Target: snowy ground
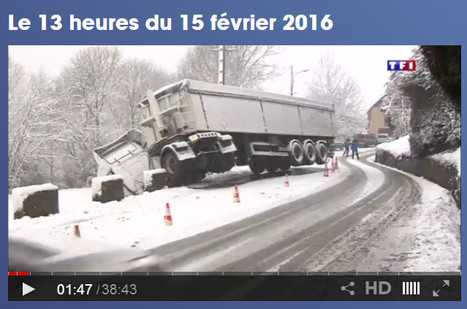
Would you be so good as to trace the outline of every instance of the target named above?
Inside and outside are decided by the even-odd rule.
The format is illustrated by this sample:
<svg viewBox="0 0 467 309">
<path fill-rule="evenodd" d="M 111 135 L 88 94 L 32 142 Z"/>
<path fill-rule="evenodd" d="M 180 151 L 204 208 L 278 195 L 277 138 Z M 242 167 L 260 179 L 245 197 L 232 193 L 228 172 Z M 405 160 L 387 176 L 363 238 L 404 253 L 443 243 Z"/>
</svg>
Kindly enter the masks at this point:
<svg viewBox="0 0 467 309">
<path fill-rule="evenodd" d="M 126 198 L 122 201 L 103 204 L 91 201 L 91 189 L 60 190 L 60 214 L 32 219 L 9 220 L 9 237 L 22 238 L 61 250 L 68 256 L 83 255 L 94 252 L 128 249 L 132 252 L 151 248 L 200 233 L 247 217 L 339 184 L 349 175 L 349 170 L 341 163 L 339 173 L 330 173 L 330 178 L 323 177 L 323 166 L 294 168 L 289 178 L 290 187 L 284 187 L 285 176 L 280 176 L 257 180 L 250 180 L 251 173 L 247 167 L 236 167 L 230 172 L 219 175 L 211 175 L 201 182 L 188 187 L 173 188 Z M 398 171 L 415 180 L 420 188 L 421 197 L 419 203 L 404 205 L 403 201 L 387 201 L 388 206 L 380 207 L 370 214 L 362 218 L 356 226 L 345 233 L 342 238 L 319 253 L 314 264 L 308 266 L 314 271 L 325 265 L 337 266 L 332 271 L 348 270 L 368 271 L 460 271 L 460 213 L 448 191 L 424 179 Z M 349 199 L 347 206 L 357 202 L 384 186 L 387 173 L 364 162 L 348 159 L 348 163 L 359 168 L 365 173 L 367 180 L 361 190 Z M 163 220 L 166 202 L 170 203 L 174 225 L 165 226 Z M 233 203 L 233 187 L 235 183 L 239 185 L 241 203 Z M 73 237 L 74 224 L 79 224 L 82 238 Z M 333 262 L 343 252 L 349 252 L 340 263 Z M 454 152 L 442 156 L 447 160 L 456 156 Z M 362 149 L 362 154 L 375 149 Z M 417 185 L 412 189 L 418 193 Z"/>
<path fill-rule="evenodd" d="M 330 177 L 323 177 L 323 166 L 293 168 L 292 175 L 289 176 L 290 187 L 284 186 L 285 176 L 281 176 L 258 180 L 250 181 L 251 173 L 247 167 L 235 167 L 232 171 L 219 175 L 212 175 L 190 188 L 184 187 L 167 189 L 126 198 L 122 201 L 103 204 L 91 201 L 91 188 L 59 190 L 59 214 L 33 219 L 26 217 L 13 221 L 10 214 L 9 229 L 9 236 L 39 243 L 43 245 L 61 250 L 67 255 L 77 255 L 123 248 L 148 249 L 179 239 L 194 235 L 255 214 L 338 184 L 347 176 L 349 171 L 341 164 L 339 172 L 330 173 Z M 174 225 L 166 226 L 163 222 L 166 202 L 170 204 Z M 233 203 L 233 186 L 239 183 L 240 203 Z M 74 237 L 73 228 L 74 224 L 79 224 L 81 239 Z"/>
<path fill-rule="evenodd" d="M 391 224 L 386 231 L 375 240 L 369 250 L 367 257 L 361 261 L 360 271 L 389 271 L 393 269 L 416 272 L 425 271 L 437 272 L 452 271 L 460 271 L 460 217 L 461 213 L 449 191 L 425 179 L 401 172 L 415 180 L 421 186 L 422 194 L 420 203 L 409 208 L 405 214 Z"/>
</svg>

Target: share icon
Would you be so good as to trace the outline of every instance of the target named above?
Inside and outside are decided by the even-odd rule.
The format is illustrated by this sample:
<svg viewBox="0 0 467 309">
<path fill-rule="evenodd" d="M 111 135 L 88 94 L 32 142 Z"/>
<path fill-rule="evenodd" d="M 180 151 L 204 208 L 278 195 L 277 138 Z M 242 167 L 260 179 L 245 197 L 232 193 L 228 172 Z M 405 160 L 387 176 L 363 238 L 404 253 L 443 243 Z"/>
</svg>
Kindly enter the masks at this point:
<svg viewBox="0 0 467 309">
<path fill-rule="evenodd" d="M 347 289 L 350 287 L 352 287 L 356 284 L 352 281 L 347 285 L 345 285 L 341 286 L 341 291 L 346 291 L 351 295 L 349 296 L 353 296 L 356 293 L 352 290 Z"/>
</svg>

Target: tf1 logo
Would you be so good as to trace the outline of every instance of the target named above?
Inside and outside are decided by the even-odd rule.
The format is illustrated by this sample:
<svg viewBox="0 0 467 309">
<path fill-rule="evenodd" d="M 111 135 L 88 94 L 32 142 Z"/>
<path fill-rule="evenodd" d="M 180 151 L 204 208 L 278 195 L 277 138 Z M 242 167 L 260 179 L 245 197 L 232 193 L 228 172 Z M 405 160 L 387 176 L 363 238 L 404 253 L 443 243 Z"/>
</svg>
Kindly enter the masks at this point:
<svg viewBox="0 0 467 309">
<path fill-rule="evenodd" d="M 414 60 L 388 60 L 388 64 L 387 67 L 388 71 L 415 71 L 416 69 L 416 61 Z"/>
</svg>

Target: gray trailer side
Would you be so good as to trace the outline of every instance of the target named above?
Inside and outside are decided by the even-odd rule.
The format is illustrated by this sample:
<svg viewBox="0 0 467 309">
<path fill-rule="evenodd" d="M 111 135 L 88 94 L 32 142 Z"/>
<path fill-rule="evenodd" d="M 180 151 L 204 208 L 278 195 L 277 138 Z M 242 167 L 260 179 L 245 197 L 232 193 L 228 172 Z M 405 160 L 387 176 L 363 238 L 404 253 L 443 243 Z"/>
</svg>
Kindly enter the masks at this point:
<svg viewBox="0 0 467 309">
<path fill-rule="evenodd" d="M 329 138 L 335 137 L 334 110 L 330 105 L 320 102 L 301 98 L 269 93 L 248 89 L 226 86 L 191 80 L 185 80 L 155 92 L 154 96 L 160 105 L 166 106 L 174 96 L 178 98 L 189 114 L 185 119 L 194 131 L 213 131 L 231 133 L 278 134 L 298 136 L 311 136 Z"/>
</svg>

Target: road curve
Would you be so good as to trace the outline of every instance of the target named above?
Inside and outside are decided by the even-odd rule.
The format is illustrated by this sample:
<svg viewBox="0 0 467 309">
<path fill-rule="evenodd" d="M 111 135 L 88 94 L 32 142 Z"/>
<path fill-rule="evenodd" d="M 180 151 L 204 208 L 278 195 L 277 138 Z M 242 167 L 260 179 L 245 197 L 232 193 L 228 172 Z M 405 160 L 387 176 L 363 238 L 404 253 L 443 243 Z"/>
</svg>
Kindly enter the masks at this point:
<svg viewBox="0 0 467 309">
<path fill-rule="evenodd" d="M 350 164 L 345 158 L 339 161 L 349 169 L 349 176 L 338 185 L 236 222 L 187 238 L 164 245 L 151 250 L 151 254 L 159 258 L 159 265 L 143 269 L 147 271 L 200 271 L 248 272 L 281 271 L 293 272 L 298 271 L 323 271 L 329 267 L 345 271 L 353 270 L 352 252 L 361 247 L 403 211 L 404 207 L 416 203 L 420 197 L 420 190 L 416 182 L 399 172 L 382 167 L 366 160 L 374 153 L 370 152 L 362 155 L 361 164 Z M 363 195 L 362 193 L 374 179 L 368 178 L 368 168 L 378 169 L 385 176 L 382 185 Z M 341 264 L 340 259 L 346 262 Z"/>
</svg>

